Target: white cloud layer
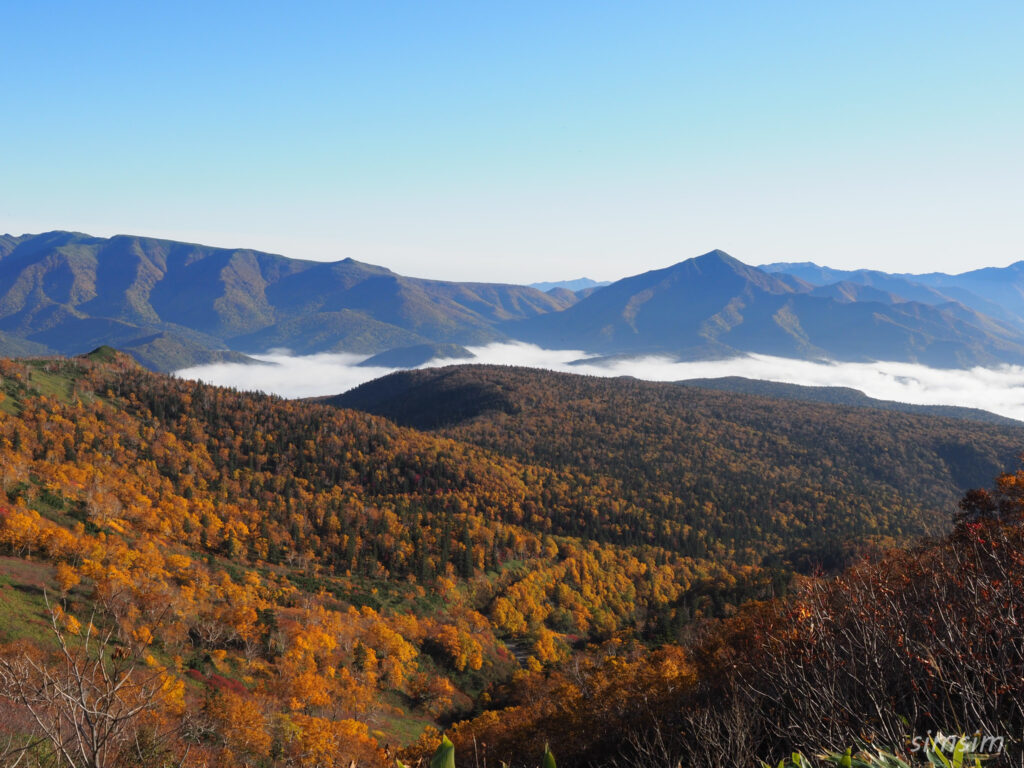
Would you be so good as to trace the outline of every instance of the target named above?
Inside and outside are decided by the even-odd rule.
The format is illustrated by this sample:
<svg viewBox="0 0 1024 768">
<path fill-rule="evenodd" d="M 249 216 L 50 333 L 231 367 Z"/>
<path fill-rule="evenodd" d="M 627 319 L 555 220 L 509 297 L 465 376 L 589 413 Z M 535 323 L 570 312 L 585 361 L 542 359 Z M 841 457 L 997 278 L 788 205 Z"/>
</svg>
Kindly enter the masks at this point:
<svg viewBox="0 0 1024 768">
<path fill-rule="evenodd" d="M 734 376 L 814 386 L 842 386 L 858 389 L 875 398 L 919 404 L 975 407 L 1024 421 L 1024 366 L 947 370 L 900 362 L 846 363 L 805 361 L 754 354 L 725 360 L 679 362 L 661 356 L 602 361 L 577 350 L 546 350 L 529 344 L 511 343 L 468 348 L 477 356 L 473 363 L 522 366 L 598 376 L 629 376 L 652 381 L 667 381 Z M 175 375 L 227 387 L 272 393 L 291 398 L 338 394 L 396 369 L 357 366 L 366 356 L 346 353 L 291 356 L 282 350 L 255 357 L 269 365 L 213 364 L 180 370 Z M 423 368 L 468 362 L 464 360 L 434 360 Z"/>
</svg>

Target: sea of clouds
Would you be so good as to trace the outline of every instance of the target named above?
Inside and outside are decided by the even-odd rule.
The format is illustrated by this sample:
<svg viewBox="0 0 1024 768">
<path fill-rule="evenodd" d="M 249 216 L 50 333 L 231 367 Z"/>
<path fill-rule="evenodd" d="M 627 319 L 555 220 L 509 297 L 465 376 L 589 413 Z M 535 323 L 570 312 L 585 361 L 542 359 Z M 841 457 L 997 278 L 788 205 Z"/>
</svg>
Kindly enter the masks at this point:
<svg viewBox="0 0 1024 768">
<path fill-rule="evenodd" d="M 601 360 L 577 350 L 548 350 L 522 343 L 506 343 L 468 348 L 477 356 L 472 360 L 433 360 L 422 368 L 470 362 L 484 364 L 513 365 L 600 376 L 632 376 L 642 380 L 665 381 L 734 376 L 814 386 L 843 386 L 857 389 L 874 398 L 926 405 L 953 405 L 979 408 L 1024 421 L 1024 366 L 954 370 L 936 369 L 917 364 L 893 362 L 847 363 L 804 361 L 755 354 L 723 360 L 680 362 L 662 357 Z M 177 376 L 244 390 L 261 391 L 291 398 L 338 394 L 396 369 L 358 366 L 367 356 L 343 353 L 293 356 L 281 350 L 255 356 L 266 365 L 223 363 L 192 367 L 175 372 Z"/>
</svg>

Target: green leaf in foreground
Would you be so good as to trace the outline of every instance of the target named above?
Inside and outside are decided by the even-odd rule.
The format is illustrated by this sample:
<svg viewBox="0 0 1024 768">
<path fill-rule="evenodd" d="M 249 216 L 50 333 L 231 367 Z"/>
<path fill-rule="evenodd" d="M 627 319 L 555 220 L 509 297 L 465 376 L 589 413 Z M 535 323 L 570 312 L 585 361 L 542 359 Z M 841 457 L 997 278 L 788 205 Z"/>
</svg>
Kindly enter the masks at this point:
<svg viewBox="0 0 1024 768">
<path fill-rule="evenodd" d="M 455 768 L 454 745 L 447 736 L 443 736 L 441 742 L 430 761 L 429 768 Z"/>
</svg>

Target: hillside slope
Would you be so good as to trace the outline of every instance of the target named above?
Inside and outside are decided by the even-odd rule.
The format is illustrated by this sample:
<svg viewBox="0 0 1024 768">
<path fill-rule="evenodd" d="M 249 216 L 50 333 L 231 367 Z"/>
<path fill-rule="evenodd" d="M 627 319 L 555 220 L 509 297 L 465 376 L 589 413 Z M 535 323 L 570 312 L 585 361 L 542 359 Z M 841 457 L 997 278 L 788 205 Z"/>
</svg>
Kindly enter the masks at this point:
<svg viewBox="0 0 1024 768">
<path fill-rule="evenodd" d="M 598 644 L 612 654 L 606 688 L 639 668 L 625 657 L 650 659 L 649 643 L 679 637 L 787 590 L 798 572 L 839 568 L 862 546 L 944 528 L 949 510 L 932 507 L 1024 441 L 1020 429 L 851 408 L 795 403 L 681 387 L 478 366 L 415 372 L 385 378 L 392 402 L 424 403 L 449 425 L 428 434 L 359 411 L 228 390 L 151 373 L 108 347 L 80 359 L 0 360 L 0 692 L 5 697 L 0 749 L 31 741 L 32 721 L 18 692 L 42 673 L 66 675 L 58 637 L 97 636 L 105 661 L 140 681 L 146 715 L 130 721 L 119 760 L 135 766 L 200 765 L 393 765 L 384 745 L 409 744 L 423 731 L 472 715 L 513 727 L 517 715 L 493 711 L 514 694 L 535 702 L 537 686 L 563 679 L 559 666 L 583 682 Z M 679 681 L 691 667 L 677 647 L 635 682 Z M 583 730 L 561 734 L 565 748 L 594 738 Z M 610 708 L 635 704 L 625 691 L 605 699 Z"/>
<path fill-rule="evenodd" d="M 957 406 L 935 405 L 926 405 L 884 400 L 870 397 L 859 390 L 847 387 L 833 386 L 808 386 L 733 376 L 729 377 L 689 379 L 675 382 L 680 385 L 762 396 L 780 399 L 824 403 L 843 406 L 855 406 L 887 411 L 898 411 L 906 413 L 948 418 L 1019 427 L 1023 422 L 981 409 Z"/>
<path fill-rule="evenodd" d="M 161 690 L 149 692 L 161 717 L 177 722 L 185 709 L 202 719 L 205 736 L 190 748 L 195 765 L 297 765 L 313 748 L 331 756 L 316 764 L 384 764 L 383 744 L 411 742 L 422 729 L 475 710 L 488 684 L 506 681 L 520 667 L 539 669 L 568 657 L 575 644 L 641 636 L 683 602 L 711 616 L 785 583 L 783 576 L 731 563 L 690 558 L 655 547 L 628 547 L 560 534 L 583 507 L 599 509 L 615 503 L 599 482 L 565 475 L 360 413 L 225 390 L 150 373 L 108 347 L 81 360 L 0 361 L 0 686 L 4 661 L 31 650 L 37 660 L 56 650 L 54 633 L 46 629 L 45 595 L 60 611 L 57 631 L 95 621 L 112 636 L 118 659 L 160 672 Z M 160 753 L 149 764 L 166 765 Z"/>
<path fill-rule="evenodd" d="M 574 530 L 612 541 L 654 543 L 690 554 L 737 557 L 753 561 L 785 554 L 811 543 L 826 550 L 851 537 L 902 537 L 941 531 L 948 523 L 948 511 L 964 491 L 1015 465 L 1024 437 L 1024 424 L 978 424 L 958 419 L 778 399 L 626 379 L 605 379 L 529 369 L 469 365 L 394 373 L 325 402 L 358 409 L 563 472 L 604 478 L 612 496 L 622 500 L 618 509 L 601 510 L 599 520 L 580 518 Z"/>
</svg>

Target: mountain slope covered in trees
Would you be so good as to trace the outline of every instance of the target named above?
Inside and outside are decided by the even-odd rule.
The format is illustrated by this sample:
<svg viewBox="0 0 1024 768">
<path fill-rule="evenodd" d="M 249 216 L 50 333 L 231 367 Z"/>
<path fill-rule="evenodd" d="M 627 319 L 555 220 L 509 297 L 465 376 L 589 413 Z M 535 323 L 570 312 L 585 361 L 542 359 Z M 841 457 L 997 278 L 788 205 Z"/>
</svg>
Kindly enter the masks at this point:
<svg viewBox="0 0 1024 768">
<path fill-rule="evenodd" d="M 728 722 L 728 664 L 714 656 L 759 602 L 814 583 L 795 573 L 840 568 L 865 545 L 944 528 L 948 511 L 921 499 L 945 499 L 980 466 L 988 468 L 1024 436 L 1013 428 L 887 413 L 884 429 L 870 428 L 866 409 L 800 404 L 674 387 L 483 367 L 436 371 L 445 384 L 433 402 L 447 427 L 430 434 L 357 411 L 217 388 L 147 372 L 109 347 L 78 360 L 0 361 L 0 662 L 0 754 L 27 754 L 31 765 L 46 765 L 53 743 L 36 726 L 92 707 L 132 709 L 112 735 L 105 766 L 228 765 L 319 767 L 389 764 L 388 749 L 405 744 L 413 758 L 445 727 L 465 746 L 477 733 L 499 760 L 522 760 L 506 749 L 557 733 L 566 766 L 590 764 L 607 745 L 603 723 L 631 729 L 654 711 L 676 740 L 690 721 L 664 719 L 661 709 Z M 793 743 L 758 720 L 748 729 L 752 754 L 772 754 Z M 801 605 L 773 601 L 765 611 L 782 623 Z M 975 494 L 972 511 L 1003 508 Z M 54 681 L 80 692 L 51 699 Z M 549 419 L 570 414 L 555 437 Z M 825 448 L 814 454 L 808 441 L 814 434 Z M 445 397 L 477 388 L 478 398 Z"/>
<path fill-rule="evenodd" d="M 530 674 L 499 692 L 495 709 L 458 724 L 451 735 L 462 755 L 483 743 L 491 760 L 536 754 L 549 742 L 559 751 L 559 765 L 683 765 L 705 768 L 777 765 L 799 768 L 810 765 L 861 766 L 865 768 L 968 765 L 1019 766 L 1024 758 L 1024 657 L 1021 616 L 1024 605 L 1024 472 L 1000 476 L 993 491 L 974 492 L 964 499 L 959 524 L 949 536 L 859 562 L 834 579 L 804 579 L 788 597 L 746 606 L 738 615 L 692 629 L 680 645 L 668 644 L 653 653 L 642 647 L 608 644 L 545 674 Z"/>
<path fill-rule="evenodd" d="M 810 386 L 732 376 L 728 377 L 690 379 L 676 382 L 680 385 L 762 396 L 781 399 L 825 403 L 837 405 L 865 407 L 869 408 L 975 421 L 983 423 L 1009 425 L 1020 425 L 1021 421 L 976 408 L 947 405 L 927 405 L 877 399 L 869 396 L 859 390 L 848 387 L 834 386 Z"/>
<path fill-rule="evenodd" d="M 554 470 L 601 478 L 620 505 L 579 518 L 569 530 L 616 541 L 655 543 L 692 554 L 713 554 L 752 560 L 814 545 L 827 551 L 849 537 L 916 535 L 941 532 L 948 519 L 945 513 L 964 491 L 1013 466 L 1024 442 L 1024 424 L 989 425 L 948 418 L 777 399 L 623 378 L 609 379 L 518 368 L 470 365 L 394 373 L 326 401 L 373 413 Z"/>
<path fill-rule="evenodd" d="M 519 462 L 470 445 L 415 431 L 354 411 L 227 390 L 149 373 L 112 349 L 103 349 L 82 360 L 0 361 L 0 589 L 0 657 L 18 660 L 27 646 L 35 658 L 58 650 L 45 620 L 47 598 L 59 633 L 76 638 L 94 620 L 115 660 L 137 660 L 134 674 L 155 674 L 162 681 L 149 714 L 174 732 L 160 749 L 183 750 L 187 728 L 199 728 L 191 754 L 216 764 L 327 765 L 382 761 L 380 746 L 412 740 L 425 725 L 441 724 L 486 705 L 485 690 L 520 669 L 541 669 L 569 656 L 575 644 L 651 634 L 684 604 L 689 614 L 724 614 L 744 600 L 784 588 L 785 574 L 739 563 L 690 557 L 655 546 L 626 546 L 567 534 L 584 509 L 610 509 L 617 503 L 602 482 Z M 0 732 L 16 739 L 32 731 L 26 710 Z M 135 736 L 156 739 L 154 723 L 142 718 Z M 329 763 L 308 757 L 329 754 Z"/>
</svg>

